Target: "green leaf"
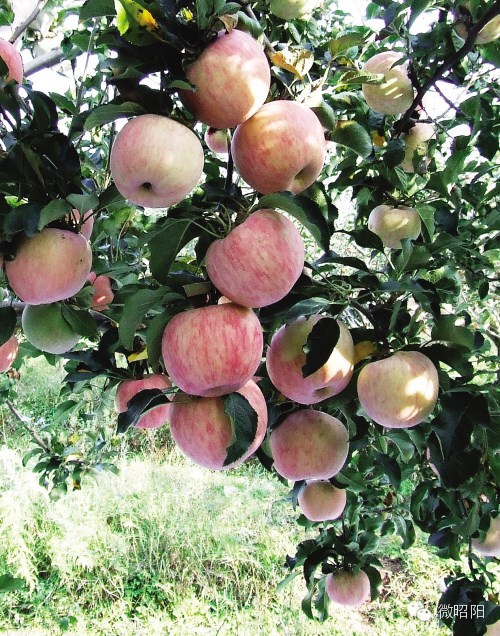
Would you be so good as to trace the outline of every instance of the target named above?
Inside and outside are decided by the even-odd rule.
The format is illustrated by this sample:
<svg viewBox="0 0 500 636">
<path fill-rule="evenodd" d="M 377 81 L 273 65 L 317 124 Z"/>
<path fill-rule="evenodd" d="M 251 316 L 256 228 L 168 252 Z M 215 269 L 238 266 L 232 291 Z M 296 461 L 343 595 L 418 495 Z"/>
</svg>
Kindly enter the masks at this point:
<svg viewBox="0 0 500 636">
<path fill-rule="evenodd" d="M 400 138 L 395 139 L 388 140 L 383 156 L 383 160 L 387 167 L 391 168 L 401 164 L 404 159 L 405 155 L 405 142 Z"/>
<path fill-rule="evenodd" d="M 364 41 L 365 37 L 362 33 L 348 33 L 340 36 L 334 40 L 332 40 L 328 43 L 328 47 L 331 58 L 334 59 L 352 47 L 361 45 Z"/>
<path fill-rule="evenodd" d="M 64 217 L 71 209 L 71 205 L 67 201 L 60 199 L 55 199 L 42 208 L 38 224 L 38 229 L 41 230 L 52 221 Z"/>
<path fill-rule="evenodd" d="M 25 587 L 25 583 L 23 579 L 13 577 L 11 574 L 8 573 L 0 576 L 0 593 L 4 593 L 21 590 Z"/>
<path fill-rule="evenodd" d="M 302 368 L 302 375 L 305 378 L 311 375 L 321 368 L 328 360 L 338 342 L 340 335 L 340 328 L 335 318 L 323 317 L 314 325 L 309 334 L 306 343 L 303 347 L 303 350 L 306 354 L 306 361 Z"/>
<path fill-rule="evenodd" d="M 317 203 L 303 195 L 294 195 L 288 192 L 278 192 L 261 197 L 258 203 L 254 206 L 254 210 L 261 208 L 273 208 L 282 210 L 290 214 L 305 226 L 305 228 L 309 231 L 320 247 L 322 247 L 325 251 L 329 249 L 330 235 L 328 225 Z"/>
<path fill-rule="evenodd" d="M 134 116 L 143 114 L 146 112 L 144 108 L 135 102 L 125 102 L 121 104 L 106 104 L 96 107 L 88 116 L 85 121 L 84 128 L 85 131 L 89 131 L 96 127 L 104 125 L 114 121 L 120 118 L 128 118 Z"/>
<path fill-rule="evenodd" d="M 470 330 L 465 327 L 455 325 L 457 317 L 453 315 L 446 315 L 437 320 L 432 330 L 431 336 L 434 341 L 448 342 L 451 346 L 464 348 L 469 351 L 473 349 L 474 345 L 474 335 Z"/>
<path fill-rule="evenodd" d="M 257 413 L 244 396 L 235 392 L 223 397 L 224 411 L 229 417 L 233 434 L 231 443 L 227 448 L 227 454 L 224 462 L 224 466 L 228 466 L 242 457 L 248 450 L 255 439 L 257 431 L 258 418 Z"/>
<path fill-rule="evenodd" d="M 351 149 L 359 155 L 364 158 L 368 157 L 372 153 L 373 149 L 372 141 L 368 131 L 355 121 L 349 120 L 351 121 L 343 121 L 339 122 L 332 136 L 333 141 L 339 144 L 347 147 Z"/>
<path fill-rule="evenodd" d="M 84 337 L 91 339 L 95 338 L 97 335 L 97 324 L 93 316 L 88 311 L 82 310 L 66 304 L 61 304 L 61 311 L 64 318 L 76 333 Z"/>
<path fill-rule="evenodd" d="M 145 335 L 147 346 L 148 362 L 156 374 L 160 371 L 160 363 L 162 338 L 165 327 L 174 314 L 173 309 L 168 309 L 163 312 L 155 316 L 150 322 Z"/>
<path fill-rule="evenodd" d="M 107 16 L 115 16 L 116 14 L 114 3 L 114 0 L 87 0 L 80 10 L 79 19 L 82 21 L 92 19 L 96 17 Z"/>
<path fill-rule="evenodd" d="M 288 324 L 303 316 L 307 317 L 321 312 L 327 309 L 331 304 L 329 300 L 319 297 L 313 297 L 301 301 L 292 306 L 286 313 L 286 322 Z"/>
<path fill-rule="evenodd" d="M 435 229 L 435 208 L 432 206 L 423 204 L 414 206 L 426 228 L 429 235 L 429 239 L 432 241 L 434 237 Z"/>
<path fill-rule="evenodd" d="M 349 70 L 341 75 L 337 80 L 338 85 L 344 84 L 346 85 L 361 84 L 365 83 L 370 84 L 379 84 L 383 82 L 385 78 L 383 74 L 379 74 L 371 73 L 364 71 L 353 70 Z"/>
<path fill-rule="evenodd" d="M 14 333 L 16 327 L 17 321 L 17 315 L 15 310 L 11 307 L 0 307 L 0 347 L 9 340 Z"/>
<path fill-rule="evenodd" d="M 135 293 L 128 297 L 124 304 L 122 315 L 119 322 L 119 337 L 121 342 L 126 349 L 130 351 L 133 349 L 133 341 L 137 329 L 147 313 L 152 309 L 161 307 L 163 302 L 173 301 L 183 298 L 178 294 L 169 292 L 168 288 L 159 288 L 157 289 L 143 289 Z"/>
<path fill-rule="evenodd" d="M 76 194 L 72 194 L 67 196 L 67 201 L 76 209 L 82 214 L 84 214 L 97 207 L 99 203 L 98 196 L 94 194 L 82 195 Z"/>
<path fill-rule="evenodd" d="M 196 225 L 194 225 L 192 219 L 166 218 L 162 224 L 160 231 L 155 233 L 152 239 L 148 240 L 151 254 L 150 259 L 150 266 L 153 277 L 160 283 L 165 283 L 169 274 L 171 268 L 179 252 L 184 246 L 201 233 L 201 229 Z"/>
<path fill-rule="evenodd" d="M 170 402 L 166 395 L 159 389 L 146 389 L 133 396 L 127 405 L 127 410 L 118 415 L 117 428 L 117 433 L 121 434 L 127 431 L 130 426 L 136 425 L 142 415 L 156 407 Z"/>
<path fill-rule="evenodd" d="M 68 400 L 58 405 L 53 414 L 52 419 L 53 422 L 58 422 L 66 419 L 73 413 L 80 408 L 81 403 L 74 400 Z"/>
</svg>

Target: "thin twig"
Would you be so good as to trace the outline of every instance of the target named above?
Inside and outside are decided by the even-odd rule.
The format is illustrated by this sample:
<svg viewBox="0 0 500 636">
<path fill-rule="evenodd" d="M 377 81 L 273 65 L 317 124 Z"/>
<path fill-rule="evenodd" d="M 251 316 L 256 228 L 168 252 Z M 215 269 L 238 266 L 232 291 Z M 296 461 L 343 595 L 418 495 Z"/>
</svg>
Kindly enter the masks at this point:
<svg viewBox="0 0 500 636">
<path fill-rule="evenodd" d="M 28 77 L 37 72 L 43 69 L 50 68 L 65 60 L 66 56 L 62 48 L 57 47 L 39 56 L 25 64 L 25 76 Z"/>
<path fill-rule="evenodd" d="M 30 25 L 38 16 L 45 6 L 49 0 L 39 0 L 30 15 L 26 19 L 26 20 L 19 25 L 15 30 L 13 34 L 9 40 L 13 45 Z"/>
<path fill-rule="evenodd" d="M 50 452 L 50 448 L 42 438 L 38 434 L 31 424 L 31 420 L 27 417 L 20 413 L 11 401 L 7 399 L 5 403 L 8 407 L 17 420 L 21 422 L 39 446 L 45 450 L 46 452 Z"/>
<path fill-rule="evenodd" d="M 475 24 L 469 27 L 467 37 L 462 47 L 457 51 L 447 56 L 442 63 L 437 68 L 432 76 L 418 89 L 415 97 L 411 105 L 400 120 L 394 124 L 394 129 L 397 134 L 401 134 L 405 129 L 417 108 L 422 105 L 423 98 L 430 88 L 449 71 L 453 69 L 472 49 L 475 43 L 477 36 L 487 23 L 500 14 L 500 0 L 497 0 L 490 10 L 485 13 Z"/>
<path fill-rule="evenodd" d="M 259 23 L 259 21 L 252 9 L 250 5 L 245 1 L 241 1 L 240 4 L 245 12 L 249 17 Z M 267 51 L 272 54 L 276 53 L 275 49 L 265 34 L 263 34 L 263 42 Z"/>
</svg>

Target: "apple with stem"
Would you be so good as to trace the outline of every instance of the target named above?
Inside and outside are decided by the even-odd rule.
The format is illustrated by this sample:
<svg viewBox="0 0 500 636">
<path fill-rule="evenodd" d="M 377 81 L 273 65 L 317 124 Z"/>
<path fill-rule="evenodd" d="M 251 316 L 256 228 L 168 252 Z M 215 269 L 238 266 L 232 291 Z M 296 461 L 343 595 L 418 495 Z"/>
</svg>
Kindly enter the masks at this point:
<svg viewBox="0 0 500 636">
<path fill-rule="evenodd" d="M 379 205 L 372 210 L 368 218 L 368 229 L 375 234 L 381 239 L 384 246 L 395 249 L 401 249 L 402 246 L 401 239 L 415 239 L 420 235 L 421 229 L 421 220 L 419 214 L 415 209 L 404 206 Z"/>
<path fill-rule="evenodd" d="M 191 395 L 207 397 L 217 397 L 236 391 L 249 381 L 255 373 L 260 363 L 263 349 L 263 332 L 258 318 L 252 310 L 232 303 L 190 309 L 176 315 L 171 319 L 165 328 L 162 339 L 162 354 L 166 370 L 172 380 L 182 391 Z"/>
<path fill-rule="evenodd" d="M 132 203 L 146 207 L 155 208 L 169 207 L 182 201 L 196 186 L 203 171 L 204 155 L 202 146 L 198 138 L 190 129 L 176 121 L 156 114 L 144 114 L 136 117 L 128 122 L 119 132 L 112 147 L 110 159 L 110 170 L 115 184 L 120 194 Z"/>
<path fill-rule="evenodd" d="M 412 104 L 414 97 L 414 90 L 408 74 L 408 66 L 406 62 L 402 63 L 403 57 L 400 53 L 393 51 L 386 51 L 377 54 L 370 58 L 363 66 L 364 71 L 371 73 L 384 75 L 384 80 L 379 84 L 362 83 L 362 89 L 363 95 L 370 109 L 376 112 L 387 115 L 395 115 L 404 113 Z"/>
<path fill-rule="evenodd" d="M 149 374 L 137 379 L 124 380 L 118 385 L 115 398 L 115 403 L 118 413 L 126 412 L 129 401 L 141 391 L 151 389 L 158 389 L 162 390 L 171 388 L 171 383 L 167 376 L 160 374 Z M 170 421 L 171 404 L 161 404 L 149 410 L 141 416 L 135 426 L 135 428 L 146 429 L 156 429 Z"/>
<path fill-rule="evenodd" d="M 298 497 L 298 503 L 302 512 L 306 518 L 314 522 L 318 522 L 337 519 L 342 513 L 346 504 L 346 491 L 335 487 L 329 481 L 323 480 L 318 480 L 314 481 L 308 481 L 300 491 Z"/>
<path fill-rule="evenodd" d="M 325 160 L 326 144 L 323 128 L 317 117 L 311 109 L 297 102 L 282 100 L 276 100 L 265 104 L 249 119 L 237 127 L 230 145 L 235 167 L 243 179 L 253 188 L 262 194 L 286 191 L 298 194 L 314 183 L 320 174 Z"/>
<path fill-rule="evenodd" d="M 337 321 L 340 331 L 339 339 L 330 356 L 323 366 L 310 375 L 304 377 L 302 369 L 306 362 L 306 354 L 304 350 L 309 335 L 314 326 L 324 317 L 320 315 L 315 315 L 308 318 L 302 317 L 290 324 L 282 326 L 272 337 L 266 356 L 266 364 L 269 377 L 276 389 L 288 398 L 301 404 L 315 404 L 340 393 L 348 384 L 352 376 L 354 363 L 354 348 L 353 341 L 348 328 L 342 322 Z"/>
<path fill-rule="evenodd" d="M 386 358 L 366 364 L 358 375 L 357 388 L 360 403 L 366 414 L 377 423 L 387 428 L 410 428 L 420 423 L 431 414 L 437 401 L 439 386 L 439 380 L 436 368 L 428 357 L 417 351 L 399 351 Z"/>
<path fill-rule="evenodd" d="M 0 38 L 0 57 L 7 67 L 8 71 L 6 81 L 8 82 L 13 80 L 19 84 L 22 84 L 24 72 L 22 58 L 20 53 L 13 44 L 6 40 Z"/>
<path fill-rule="evenodd" d="M 271 78 L 269 63 L 260 43 L 247 33 L 234 29 L 229 32 L 220 31 L 213 42 L 208 45 L 197 59 L 186 68 L 186 77 L 195 86 L 195 90 L 182 89 L 179 93 L 182 101 L 198 120 L 212 127 L 222 129 L 235 127 L 249 118 L 263 105 L 269 93 Z"/>
<path fill-rule="evenodd" d="M 208 276 L 218 290 L 225 296 L 239 305 L 257 308 L 267 306 L 280 300 L 287 295 L 302 273 L 304 262 L 304 244 L 299 231 L 289 219 L 275 210 L 267 209 L 260 209 L 251 214 L 224 238 L 217 240 L 209 246 L 205 259 Z"/>
<path fill-rule="evenodd" d="M 80 335 L 71 327 L 62 314 L 61 303 L 51 303 L 53 304 L 26 305 L 23 311 L 22 318 L 22 326 L 25 337 L 31 344 L 41 351 L 54 354 L 61 354 L 66 352 L 73 348 L 80 339 Z"/>
<path fill-rule="evenodd" d="M 480 45 L 487 44 L 500 38 L 500 15 L 496 15 L 479 31 L 474 42 L 475 44 Z M 468 25 L 463 21 L 459 21 L 455 27 L 455 29 L 459 36 L 465 40 L 468 36 Z M 467 1 L 458 4 L 458 12 L 461 13 L 463 17 L 470 17 L 471 11 L 471 3 Z"/>
<path fill-rule="evenodd" d="M 356 572 L 352 571 L 338 571 L 327 575 L 325 584 L 325 588 L 328 596 L 331 601 L 341 605 L 354 608 L 359 606 L 370 600 L 371 594 L 370 581 L 368 576 L 362 569 Z"/>
<path fill-rule="evenodd" d="M 4 344 L 0 346 L 0 373 L 7 371 L 13 364 L 17 356 L 19 348 L 19 344 L 16 336 L 12 335 Z"/>
<path fill-rule="evenodd" d="M 11 288 L 20 299 L 31 305 L 48 304 L 74 296 L 84 285 L 90 273 L 92 262 L 92 252 L 87 239 L 81 234 L 68 230 L 46 227 L 41 232 L 33 236 L 22 236 L 18 243 L 14 259 L 5 263 L 5 271 Z"/>
<path fill-rule="evenodd" d="M 267 421 L 267 408 L 264 396 L 254 380 L 250 380 L 236 391 L 246 399 L 256 412 L 258 417 L 256 435 L 246 452 L 237 460 L 224 466 L 228 447 L 234 442 L 234 433 L 232 429 L 230 417 L 224 412 L 224 405 L 222 397 L 194 397 L 178 394 L 172 403 L 171 408 L 170 424 L 172 436 L 182 453 L 199 465 L 214 470 L 223 470 L 234 467 L 242 463 L 255 452 L 262 442 L 266 433 Z"/>
<path fill-rule="evenodd" d="M 344 465 L 347 458 L 349 446 L 349 437 L 346 427 L 337 418 L 317 410 L 303 409 L 288 415 L 270 434 L 269 445 L 274 462 L 275 471 L 284 478 L 295 481 L 329 479 L 338 473 Z"/>
</svg>

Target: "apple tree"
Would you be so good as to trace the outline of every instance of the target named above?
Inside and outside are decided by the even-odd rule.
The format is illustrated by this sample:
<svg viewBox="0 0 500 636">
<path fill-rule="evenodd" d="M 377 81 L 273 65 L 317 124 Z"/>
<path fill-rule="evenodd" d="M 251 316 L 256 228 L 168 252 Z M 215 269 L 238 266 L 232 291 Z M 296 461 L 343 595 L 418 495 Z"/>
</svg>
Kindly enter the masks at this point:
<svg viewBox="0 0 500 636">
<path fill-rule="evenodd" d="M 1 254 L 0 359 L 2 401 L 32 433 L 36 444 L 28 456 L 55 497 L 80 484 L 86 473 L 112 466 L 113 444 L 91 420 L 110 399 L 116 399 L 117 434 L 138 435 L 137 429 L 165 426 L 186 456 L 210 469 L 229 469 L 252 455 L 291 487 L 290 500 L 309 535 L 286 560 L 286 582 L 301 574 L 306 588 L 302 607 L 309 617 L 326 620 L 332 602 L 356 606 L 377 597 L 381 586 L 379 542 L 387 534 L 398 534 L 404 548 L 412 547 L 418 527 L 438 555 L 455 563 L 436 613 L 455 634 L 484 635 L 500 618 L 488 560 L 500 556 L 498 394 L 495 390 L 500 337 L 495 297 L 498 290 L 498 85 L 500 2 L 378 0 L 366 3 L 366 19 L 354 19 L 343 2 L 186 0 L 88 0 L 78 3 L 38 1 L 0 44 L 0 250 Z M 82 410 L 93 428 L 92 444 L 84 450 L 27 422 L 14 406 L 17 371 L 25 357 L 43 355 L 51 364 L 62 358 L 66 373 L 57 419 Z M 72 74 L 68 91 L 39 90 L 35 71 L 58 64 Z M 0 25 L 12 25 L 21 2 L 0 7 Z M 36 53 L 48 31 L 61 43 L 46 53 Z M 88 395 L 97 385 L 100 397 L 88 408 Z"/>
</svg>

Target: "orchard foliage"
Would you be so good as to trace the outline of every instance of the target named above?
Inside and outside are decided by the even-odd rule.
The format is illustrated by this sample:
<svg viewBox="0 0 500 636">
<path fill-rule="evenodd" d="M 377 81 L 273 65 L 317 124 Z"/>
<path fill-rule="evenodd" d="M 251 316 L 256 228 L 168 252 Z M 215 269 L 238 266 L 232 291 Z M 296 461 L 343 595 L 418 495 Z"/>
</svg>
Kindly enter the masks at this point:
<svg viewBox="0 0 500 636">
<path fill-rule="evenodd" d="M 60 420 L 84 408 L 86 394 L 97 382 L 105 397 L 113 396 L 118 382 L 164 371 L 161 339 L 168 321 L 186 309 L 216 304 L 219 294 L 207 276 L 204 258 L 209 246 L 258 208 L 277 209 L 295 219 L 309 239 L 304 271 L 284 299 L 256 310 L 267 346 L 279 328 L 301 317 L 320 316 L 306 341 L 303 373 L 308 376 L 323 366 L 338 343 L 339 330 L 331 327 L 337 317 L 349 327 L 355 346 L 355 369 L 347 388 L 313 407 L 342 421 L 349 433 L 349 455 L 330 483 L 347 491 L 347 503 L 339 520 L 314 523 L 301 514 L 298 520 L 310 533 L 287 560 L 288 580 L 302 573 L 308 590 L 301 607 L 311 617 L 328 617 L 327 577 L 341 570 L 367 573 L 375 599 L 381 586 L 378 542 L 386 534 L 398 534 L 405 549 L 414 543 L 416 527 L 424 531 L 438 555 L 455 561 L 441 605 L 483 606 L 482 617 L 443 618 L 455 634 L 485 634 L 486 625 L 500 620 L 500 610 L 491 595 L 492 575 L 472 545 L 482 539 L 498 511 L 500 467 L 498 416 L 499 398 L 494 389 L 500 339 L 494 299 L 498 291 L 498 231 L 500 227 L 498 171 L 498 42 L 475 45 L 477 33 L 500 12 L 500 2 L 399 1 L 379 0 L 367 4 L 368 22 L 356 24 L 332 1 L 314 12 L 312 19 L 286 21 L 272 14 L 266 2 L 226 2 L 222 0 L 88 0 L 78 5 L 52 2 L 53 30 L 61 29 L 67 15 L 78 13 L 79 25 L 62 40 L 62 58 L 73 61 L 90 56 L 73 95 L 33 89 L 28 75 L 21 86 L 6 80 L 9 71 L 0 61 L 0 250 L 5 263 L 15 259 L 19 243 L 47 227 L 76 230 L 92 215 L 93 272 L 111 277 L 114 297 L 107 308 L 95 311 L 91 283 L 60 305 L 62 319 L 81 338 L 72 351 L 62 354 L 66 372 L 63 401 L 55 415 Z M 112 145 L 124 119 L 148 113 L 170 117 L 193 130 L 201 142 L 208 126 L 199 124 L 179 99 L 179 91 L 193 91 L 185 70 L 221 29 L 245 31 L 263 43 L 272 74 L 268 101 L 293 100 L 312 108 L 326 131 L 327 157 L 319 179 L 302 193 L 276 192 L 262 196 L 245 185 L 234 169 L 232 158 L 205 150 L 203 177 L 188 198 L 154 216 L 124 200 L 111 180 L 109 162 Z M 419 351 L 430 359 L 439 373 L 439 397 L 431 416 L 413 428 L 387 429 L 371 421 L 359 404 L 356 381 L 363 366 L 397 351 Z M 88 454 L 70 442 L 32 429 L 37 443 L 27 460 L 35 456 L 42 481 L 59 493 L 79 485 L 84 475 L 107 466 L 103 440 L 96 424 Z M 366 60 L 387 49 L 398 52 L 407 66 L 416 99 L 398 115 L 385 115 L 369 110 L 361 86 L 380 86 L 383 76 L 362 69 Z M 416 209 L 421 221 L 421 233 L 390 250 L 368 227 L 369 213 L 379 205 Z M 234 432 L 226 460 L 235 461 L 246 452 L 255 435 L 258 417 L 248 402 L 237 393 L 222 398 Z M 17 332 L 21 345 L 15 368 L 27 357 L 42 354 L 24 339 L 20 327 L 21 304 L 1 269 L 2 300 L 0 311 L 0 346 Z M 117 419 L 120 434 L 136 424 L 143 413 L 169 401 L 176 389 L 148 389 L 135 395 Z M 263 360 L 256 374 L 268 405 L 268 433 L 300 407 L 273 388 Z M 405 162 L 405 137 L 416 123 L 432 123 L 435 134 Z M 1 378 L 2 401 L 13 407 L 16 371 Z M 22 35 L 24 48 L 33 48 L 39 34 L 32 24 Z M 256 455 L 269 470 L 274 470 L 266 440 Z M 0 23 L 9 24 L 14 13 L 0 7 Z M 296 482 L 289 498 L 295 504 L 304 482 Z M 468 28 L 465 41 L 454 29 L 459 22 Z M 411 483 L 411 497 L 402 495 L 401 483 Z"/>
</svg>

